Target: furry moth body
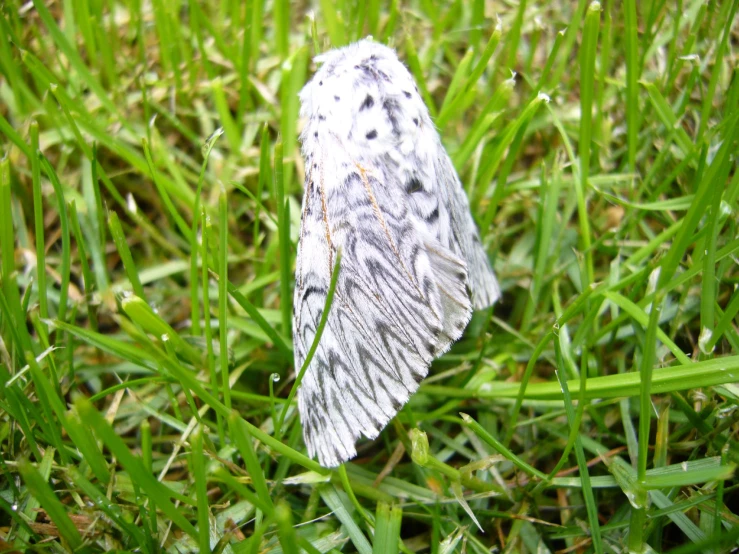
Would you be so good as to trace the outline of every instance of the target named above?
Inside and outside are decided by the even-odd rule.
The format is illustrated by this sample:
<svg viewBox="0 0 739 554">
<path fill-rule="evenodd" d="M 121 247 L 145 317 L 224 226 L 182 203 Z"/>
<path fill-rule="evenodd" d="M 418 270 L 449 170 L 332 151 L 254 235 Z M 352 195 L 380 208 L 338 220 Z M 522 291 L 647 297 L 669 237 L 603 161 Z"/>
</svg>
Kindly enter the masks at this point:
<svg viewBox="0 0 739 554">
<path fill-rule="evenodd" d="M 335 294 L 325 329 L 298 391 L 298 405 L 308 454 L 329 468 L 356 456 L 355 444 L 361 435 L 373 440 L 417 389 L 433 359 L 445 352 L 462 334 L 474 310 L 490 306 L 499 296 L 499 289 L 472 218 L 463 188 L 410 74 L 391 49 L 367 39 L 315 58 L 323 65 L 300 93 L 301 115 L 307 122 L 301 136 L 306 178 L 297 258 L 293 324 L 295 367 L 300 368 L 313 341 L 323 311 L 337 251 L 342 249 L 342 261 Z"/>
</svg>

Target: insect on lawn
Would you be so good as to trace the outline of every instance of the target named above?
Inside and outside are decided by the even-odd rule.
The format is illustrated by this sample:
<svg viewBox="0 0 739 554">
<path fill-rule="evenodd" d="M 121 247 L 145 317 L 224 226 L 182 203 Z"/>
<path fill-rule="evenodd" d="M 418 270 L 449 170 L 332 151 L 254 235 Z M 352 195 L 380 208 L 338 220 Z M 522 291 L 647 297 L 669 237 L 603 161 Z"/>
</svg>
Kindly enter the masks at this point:
<svg viewBox="0 0 739 554">
<path fill-rule="evenodd" d="M 444 353 L 462 334 L 474 310 L 491 306 L 501 293 L 482 244 L 460 181 L 410 73 L 392 49 L 367 39 L 315 58 L 322 66 L 301 92 L 301 116 L 307 120 L 301 138 L 306 171 L 301 230 L 297 257 L 293 331 L 296 369 L 302 366 L 314 338 L 325 304 L 337 252 L 341 249 L 342 261 L 331 309 L 320 342 L 299 386 L 298 403 L 308 453 L 326 467 L 334 467 L 356 455 L 355 442 L 362 436 L 374 439 L 420 385 L 433 359 Z"/>
</svg>

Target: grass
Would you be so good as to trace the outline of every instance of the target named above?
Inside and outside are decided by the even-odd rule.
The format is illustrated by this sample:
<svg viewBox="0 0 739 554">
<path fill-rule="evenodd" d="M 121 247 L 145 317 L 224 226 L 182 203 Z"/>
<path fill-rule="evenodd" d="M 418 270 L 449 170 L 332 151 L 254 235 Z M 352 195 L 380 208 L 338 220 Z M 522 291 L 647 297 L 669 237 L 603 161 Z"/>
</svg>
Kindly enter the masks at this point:
<svg viewBox="0 0 739 554">
<path fill-rule="evenodd" d="M 318 2 L 313 13 L 287 2 L 31 1 L 9 0 L 0 11 L 0 546 L 7 551 L 270 552 L 571 552 L 726 552 L 739 545 L 736 481 L 739 387 L 738 148 L 737 0 L 658 2 L 499 2 L 497 15 L 486 2 Z M 361 443 L 358 458 L 331 472 L 305 456 L 294 395 L 297 376 L 291 350 L 291 289 L 302 193 L 297 92 L 314 70 L 313 55 L 368 35 L 395 46 L 415 77 L 460 174 L 505 294 L 493 310 L 476 314 L 462 341 L 436 363 L 421 389 L 376 441 Z"/>
</svg>

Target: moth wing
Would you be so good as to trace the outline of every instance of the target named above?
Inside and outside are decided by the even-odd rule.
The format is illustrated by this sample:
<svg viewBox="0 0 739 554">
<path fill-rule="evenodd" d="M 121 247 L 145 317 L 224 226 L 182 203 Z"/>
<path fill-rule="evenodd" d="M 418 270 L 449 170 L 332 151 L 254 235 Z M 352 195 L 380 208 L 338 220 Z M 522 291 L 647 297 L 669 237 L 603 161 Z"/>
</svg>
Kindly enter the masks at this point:
<svg viewBox="0 0 739 554">
<path fill-rule="evenodd" d="M 306 182 L 298 256 L 294 305 L 295 368 L 300 369 L 313 341 L 324 306 L 336 253 L 342 249 L 341 266 L 334 299 L 319 345 L 307 369 L 298 392 L 298 404 L 309 456 L 317 456 L 321 464 L 331 468 L 356 455 L 355 443 L 361 434 L 373 439 L 416 390 L 427 373 L 430 362 L 460 336 L 471 315 L 471 303 L 466 293 L 467 275 L 464 261 L 417 228 L 396 175 L 383 172 L 383 167 L 363 167 L 352 160 L 338 142 L 306 153 Z"/>
<path fill-rule="evenodd" d="M 373 439 L 416 389 L 432 361 L 461 336 L 474 308 L 487 307 L 499 294 L 496 281 L 481 244 L 463 190 L 410 74 L 390 48 L 366 40 L 321 55 L 322 67 L 301 92 L 301 116 L 308 120 L 301 136 L 306 167 L 306 181 L 294 303 L 294 334 L 296 368 L 301 368 L 315 335 L 325 302 L 336 253 L 342 248 L 342 264 L 333 303 L 321 341 L 301 383 L 297 398 L 308 452 L 326 466 L 334 466 L 355 455 L 355 441 L 362 435 Z"/>
<path fill-rule="evenodd" d="M 466 266 L 473 307 L 478 310 L 492 305 L 500 296 L 499 286 L 483 246 L 463 187 L 410 73 L 390 49 L 363 40 L 354 46 L 334 53 L 333 61 L 339 69 L 344 55 L 344 74 L 319 78 L 319 86 L 307 87 L 304 98 L 309 101 L 305 111 L 310 112 L 313 104 L 320 104 L 331 123 L 337 127 L 358 155 L 365 154 L 381 160 L 385 168 L 391 169 L 393 177 L 399 182 L 395 193 L 406 198 L 413 220 L 429 245 L 435 242 L 453 255 Z M 316 97 L 324 99 L 325 95 L 315 94 L 323 81 L 339 93 L 334 98 L 354 97 L 359 107 L 352 109 L 347 102 L 315 101 Z M 468 295 L 466 288 L 450 297 L 456 302 Z"/>
<path fill-rule="evenodd" d="M 439 187 L 447 197 L 452 240 L 462 258 L 466 261 L 474 309 L 483 309 L 492 305 L 500 296 L 499 285 L 491 266 L 485 250 L 481 242 L 479 233 L 471 213 L 469 203 L 459 178 L 450 158 L 439 142 L 439 155 L 436 160 L 435 171 L 439 183 Z"/>
<path fill-rule="evenodd" d="M 466 267 L 473 308 L 482 309 L 492 305 L 500 296 L 499 286 L 483 246 L 463 188 L 455 169 L 428 117 L 419 119 L 429 132 L 414 133 L 407 131 L 401 134 L 401 144 L 408 143 L 414 145 L 409 154 L 414 171 L 406 177 L 409 203 L 412 215 L 419 228 L 460 259 Z"/>
</svg>

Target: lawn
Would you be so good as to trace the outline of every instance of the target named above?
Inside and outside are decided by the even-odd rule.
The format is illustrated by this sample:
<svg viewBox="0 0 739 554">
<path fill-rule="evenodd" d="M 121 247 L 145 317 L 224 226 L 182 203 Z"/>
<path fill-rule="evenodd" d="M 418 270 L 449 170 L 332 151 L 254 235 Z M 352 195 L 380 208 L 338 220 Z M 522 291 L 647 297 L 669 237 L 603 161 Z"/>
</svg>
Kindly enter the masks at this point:
<svg viewBox="0 0 739 554">
<path fill-rule="evenodd" d="M 733 475 L 739 459 L 739 212 L 738 0 L 496 2 L 369 0 L 331 2 L 130 0 L 7 0 L 0 13 L 0 551 L 257 552 L 390 552 L 727 552 L 739 545 L 739 500 Z M 476 312 L 461 341 L 435 363 L 420 389 L 375 441 L 361 441 L 356 459 L 329 471 L 307 456 L 293 390 L 292 295 L 303 186 L 298 92 L 317 68 L 313 56 L 367 36 L 393 47 L 412 73 L 463 183 L 504 296 L 492 309 Z"/>
</svg>

